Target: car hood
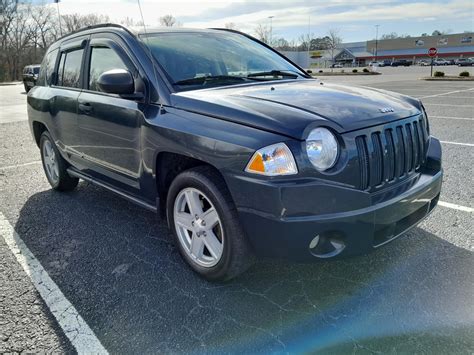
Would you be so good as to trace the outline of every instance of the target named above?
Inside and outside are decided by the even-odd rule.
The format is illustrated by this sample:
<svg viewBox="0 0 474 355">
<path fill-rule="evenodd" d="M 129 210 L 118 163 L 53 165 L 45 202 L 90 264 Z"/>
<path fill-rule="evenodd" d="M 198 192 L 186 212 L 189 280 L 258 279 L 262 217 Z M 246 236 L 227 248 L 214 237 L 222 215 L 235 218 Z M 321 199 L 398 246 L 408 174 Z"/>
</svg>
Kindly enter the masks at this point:
<svg viewBox="0 0 474 355">
<path fill-rule="evenodd" d="M 318 126 L 328 126 L 341 133 L 381 124 L 415 115 L 421 113 L 421 105 L 418 100 L 405 96 L 380 90 L 363 87 L 354 87 L 323 83 L 319 80 L 307 79 L 278 82 L 269 82 L 182 92 L 171 95 L 171 104 L 177 108 L 202 114 L 261 129 L 299 139 L 305 139 L 311 129 Z"/>
</svg>

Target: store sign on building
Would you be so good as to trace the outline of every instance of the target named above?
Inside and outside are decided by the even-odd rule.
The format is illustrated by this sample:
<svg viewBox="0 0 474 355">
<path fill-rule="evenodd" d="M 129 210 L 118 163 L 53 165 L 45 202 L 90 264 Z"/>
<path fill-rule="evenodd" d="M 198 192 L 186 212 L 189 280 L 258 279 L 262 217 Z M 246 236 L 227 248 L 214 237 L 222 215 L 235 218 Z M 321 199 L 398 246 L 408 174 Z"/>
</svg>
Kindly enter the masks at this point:
<svg viewBox="0 0 474 355">
<path fill-rule="evenodd" d="M 443 46 L 448 45 L 448 38 L 440 38 L 438 41 L 438 45 Z"/>
<path fill-rule="evenodd" d="M 464 36 L 462 37 L 461 38 L 461 43 L 472 43 L 472 36 Z"/>
<path fill-rule="evenodd" d="M 420 39 L 416 40 L 415 41 L 415 45 L 418 46 L 424 46 L 424 41 Z"/>
</svg>

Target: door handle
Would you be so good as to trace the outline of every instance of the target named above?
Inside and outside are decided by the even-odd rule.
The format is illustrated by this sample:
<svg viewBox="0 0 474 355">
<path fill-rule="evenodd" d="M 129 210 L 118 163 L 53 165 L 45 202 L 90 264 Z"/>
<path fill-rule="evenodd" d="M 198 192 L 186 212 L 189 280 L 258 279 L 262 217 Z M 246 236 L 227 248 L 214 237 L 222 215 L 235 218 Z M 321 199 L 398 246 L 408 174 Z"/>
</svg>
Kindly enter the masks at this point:
<svg viewBox="0 0 474 355">
<path fill-rule="evenodd" d="M 93 106 L 89 103 L 79 103 L 79 111 L 87 115 L 91 113 L 93 110 Z"/>
</svg>

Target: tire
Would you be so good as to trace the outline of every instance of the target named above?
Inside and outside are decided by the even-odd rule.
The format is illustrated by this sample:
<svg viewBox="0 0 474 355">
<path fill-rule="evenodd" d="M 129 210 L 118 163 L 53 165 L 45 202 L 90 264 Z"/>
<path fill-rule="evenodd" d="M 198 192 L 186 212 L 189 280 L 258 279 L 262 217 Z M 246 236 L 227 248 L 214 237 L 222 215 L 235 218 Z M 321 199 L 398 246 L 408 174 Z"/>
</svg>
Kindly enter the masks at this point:
<svg viewBox="0 0 474 355">
<path fill-rule="evenodd" d="M 40 149 L 43 167 L 49 183 L 54 190 L 63 191 L 71 191 L 75 189 L 78 184 L 79 178 L 71 177 L 67 172 L 68 163 L 62 157 L 48 131 L 42 133 L 40 140 Z M 53 160 L 53 165 L 50 164 Z M 51 156 L 54 158 L 51 160 Z"/>
<path fill-rule="evenodd" d="M 27 84 L 25 82 L 24 84 L 24 88 L 26 93 L 28 93 L 30 89 L 29 88 Z"/>
<path fill-rule="evenodd" d="M 223 178 L 213 168 L 206 166 L 200 166 L 183 172 L 176 177 L 169 188 L 167 199 L 167 211 L 168 223 L 173 233 L 174 239 L 182 257 L 191 268 L 202 277 L 210 281 L 227 281 L 242 273 L 252 265 L 254 257 L 238 218 L 237 211 Z M 192 213 L 191 206 L 188 202 L 188 193 L 199 197 L 201 202 L 197 208 L 203 211 L 202 216 L 209 212 L 213 207 L 217 214 L 217 225 L 212 229 L 199 238 L 196 229 L 209 227 L 194 227 L 193 231 L 187 229 L 176 222 L 175 213 L 183 213 L 192 220 Z M 206 265 L 190 251 L 195 240 L 200 240 L 203 245 L 202 258 L 214 259 Z M 216 240 L 216 238 L 209 239 L 209 234 L 214 235 L 221 244 L 221 253 L 219 258 L 213 257 L 213 253 L 207 247 L 210 239 Z M 191 224 L 197 226 L 202 219 L 196 217 Z M 180 211 L 184 203 L 185 209 Z M 202 222 L 207 219 L 203 216 Z M 209 209 L 205 211 L 207 205 Z M 191 245 L 186 245 L 187 241 Z"/>
</svg>

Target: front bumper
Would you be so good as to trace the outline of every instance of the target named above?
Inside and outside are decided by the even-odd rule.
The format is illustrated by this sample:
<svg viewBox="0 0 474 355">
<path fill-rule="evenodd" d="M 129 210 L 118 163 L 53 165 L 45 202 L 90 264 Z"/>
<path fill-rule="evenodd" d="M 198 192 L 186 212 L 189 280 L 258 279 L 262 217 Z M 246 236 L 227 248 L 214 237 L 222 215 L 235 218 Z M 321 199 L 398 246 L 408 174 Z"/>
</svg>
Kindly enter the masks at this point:
<svg viewBox="0 0 474 355">
<path fill-rule="evenodd" d="M 258 256 L 285 258 L 302 261 L 309 260 L 344 257 L 364 254 L 391 241 L 416 225 L 428 215 L 437 204 L 442 185 L 441 152 L 439 141 L 432 138 L 428 152 L 427 164 L 409 180 L 378 193 L 371 193 L 316 181 L 263 182 L 243 177 L 227 177 L 229 186 L 234 197 L 243 227 L 255 251 Z"/>
</svg>

